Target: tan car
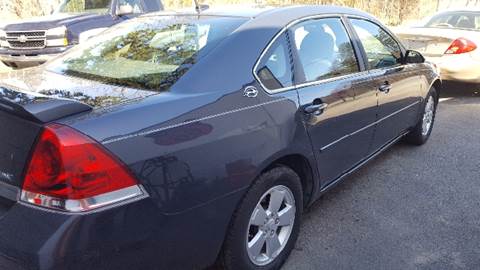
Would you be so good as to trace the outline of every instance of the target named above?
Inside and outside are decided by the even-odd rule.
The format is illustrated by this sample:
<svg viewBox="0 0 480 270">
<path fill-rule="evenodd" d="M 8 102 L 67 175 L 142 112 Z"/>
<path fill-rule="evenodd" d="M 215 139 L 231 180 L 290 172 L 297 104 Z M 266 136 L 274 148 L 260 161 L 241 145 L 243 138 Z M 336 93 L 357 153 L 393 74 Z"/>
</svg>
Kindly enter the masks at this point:
<svg viewBox="0 0 480 270">
<path fill-rule="evenodd" d="M 446 80 L 459 81 L 473 83 L 480 83 L 480 49 L 476 48 L 480 45 L 480 10 L 456 10 L 454 11 L 446 11 L 436 14 L 420 26 L 407 28 L 396 29 L 395 31 L 398 37 L 402 39 L 407 48 L 421 52 L 427 60 L 436 64 L 440 70 L 442 79 Z"/>
</svg>

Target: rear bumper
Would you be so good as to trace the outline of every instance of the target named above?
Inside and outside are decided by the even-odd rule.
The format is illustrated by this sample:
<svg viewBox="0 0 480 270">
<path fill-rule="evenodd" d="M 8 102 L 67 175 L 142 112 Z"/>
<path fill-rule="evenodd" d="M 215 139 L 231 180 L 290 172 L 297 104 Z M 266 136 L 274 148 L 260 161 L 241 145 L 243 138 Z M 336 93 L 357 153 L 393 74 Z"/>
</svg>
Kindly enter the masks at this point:
<svg viewBox="0 0 480 270">
<path fill-rule="evenodd" d="M 434 63 L 439 67 L 442 80 L 449 81 L 456 81 L 470 83 L 480 83 L 480 61 L 478 61 L 473 58 L 468 54 L 462 55 L 447 55 L 440 57 L 427 58 L 427 60 Z"/>
<path fill-rule="evenodd" d="M 158 206 L 149 198 L 114 208 L 95 213 L 79 215 L 70 215 L 41 210 L 18 203 L 14 204 L 0 215 L 0 269 L 26 269 L 31 270 L 82 269 L 195 269 L 207 267 L 214 262 L 220 249 L 233 209 L 243 193 L 239 192 L 204 206 L 181 213 L 170 215 L 160 214 Z"/>
<path fill-rule="evenodd" d="M 17 68 L 24 68 L 36 66 L 40 65 L 59 55 L 69 49 L 71 47 L 56 47 L 52 48 L 47 48 L 40 50 L 20 50 L 4 49 L 0 49 L 0 60 L 5 64 L 10 67 Z"/>
</svg>

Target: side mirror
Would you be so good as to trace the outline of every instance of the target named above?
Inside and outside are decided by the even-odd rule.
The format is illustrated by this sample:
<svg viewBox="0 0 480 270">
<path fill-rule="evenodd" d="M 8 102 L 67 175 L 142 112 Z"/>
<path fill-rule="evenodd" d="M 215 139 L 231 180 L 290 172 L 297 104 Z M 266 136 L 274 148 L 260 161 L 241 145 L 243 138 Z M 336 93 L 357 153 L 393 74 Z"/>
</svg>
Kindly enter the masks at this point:
<svg viewBox="0 0 480 270">
<path fill-rule="evenodd" d="M 134 9 L 131 5 L 127 4 L 123 4 L 125 5 L 121 5 L 118 7 L 115 15 L 117 16 L 130 15 L 134 13 Z"/>
<path fill-rule="evenodd" d="M 413 50 L 408 50 L 405 55 L 404 62 L 406 64 L 425 63 L 425 59 L 421 53 Z"/>
</svg>

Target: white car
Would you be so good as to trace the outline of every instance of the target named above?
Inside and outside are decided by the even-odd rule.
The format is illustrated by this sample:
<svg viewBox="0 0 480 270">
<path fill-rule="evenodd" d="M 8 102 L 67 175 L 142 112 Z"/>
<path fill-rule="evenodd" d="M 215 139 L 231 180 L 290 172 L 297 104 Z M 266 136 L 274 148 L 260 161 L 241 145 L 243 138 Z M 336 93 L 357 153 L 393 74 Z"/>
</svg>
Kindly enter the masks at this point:
<svg viewBox="0 0 480 270">
<path fill-rule="evenodd" d="M 418 51 L 423 54 L 428 61 L 435 63 L 440 70 L 442 79 L 446 80 L 459 81 L 471 83 L 480 83 L 480 41 L 480 10 L 457 10 L 453 11 L 446 11 L 436 14 L 420 26 L 400 29 L 395 30 L 396 34 L 402 39 L 407 48 Z"/>
</svg>

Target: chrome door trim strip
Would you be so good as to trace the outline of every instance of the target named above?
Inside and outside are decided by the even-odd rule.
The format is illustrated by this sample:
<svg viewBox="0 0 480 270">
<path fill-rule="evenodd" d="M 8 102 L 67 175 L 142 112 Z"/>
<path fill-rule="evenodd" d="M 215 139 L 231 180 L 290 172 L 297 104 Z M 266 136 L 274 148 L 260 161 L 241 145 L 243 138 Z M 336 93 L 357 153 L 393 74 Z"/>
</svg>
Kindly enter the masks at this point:
<svg viewBox="0 0 480 270">
<path fill-rule="evenodd" d="M 322 188 L 320 190 L 320 194 L 323 194 L 341 182 L 347 177 L 361 168 L 369 162 L 399 141 L 405 136 L 409 133 L 408 132 L 404 132 L 399 136 L 395 138 L 394 139 L 383 146 L 377 151 L 350 169 L 345 172 L 336 179 Z"/>
<path fill-rule="evenodd" d="M 328 144 L 320 149 L 320 151 L 324 151 L 336 144 L 363 131 L 376 125 L 399 113 L 412 107 L 420 103 L 420 101 L 417 101 L 407 106 L 388 115 L 364 127 L 344 136 Z"/>
</svg>

